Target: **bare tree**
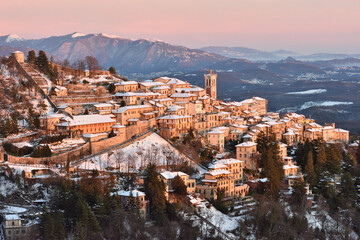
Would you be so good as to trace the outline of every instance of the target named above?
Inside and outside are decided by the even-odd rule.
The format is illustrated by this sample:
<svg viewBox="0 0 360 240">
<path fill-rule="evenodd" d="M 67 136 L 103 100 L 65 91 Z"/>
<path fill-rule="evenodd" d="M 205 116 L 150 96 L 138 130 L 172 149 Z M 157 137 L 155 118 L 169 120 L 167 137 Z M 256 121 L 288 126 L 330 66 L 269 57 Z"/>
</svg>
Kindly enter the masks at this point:
<svg viewBox="0 0 360 240">
<path fill-rule="evenodd" d="M 121 164 L 123 163 L 124 159 L 124 155 L 122 150 L 117 150 L 114 152 L 115 164 L 116 168 L 120 171 L 119 172 L 121 171 Z"/>
<path fill-rule="evenodd" d="M 100 68 L 100 66 L 97 59 L 95 57 L 91 56 L 86 56 L 85 59 L 86 65 L 90 71 L 95 70 L 99 70 Z"/>
</svg>

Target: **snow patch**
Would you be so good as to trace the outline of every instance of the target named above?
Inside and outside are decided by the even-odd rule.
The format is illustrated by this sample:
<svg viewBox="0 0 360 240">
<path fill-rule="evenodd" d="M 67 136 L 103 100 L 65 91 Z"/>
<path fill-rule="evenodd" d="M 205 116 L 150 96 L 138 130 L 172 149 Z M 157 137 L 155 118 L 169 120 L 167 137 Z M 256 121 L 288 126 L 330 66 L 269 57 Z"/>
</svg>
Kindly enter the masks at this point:
<svg viewBox="0 0 360 240">
<path fill-rule="evenodd" d="M 293 112 L 300 111 L 313 107 L 329 107 L 339 105 L 352 105 L 353 103 L 354 102 L 349 102 L 331 101 L 308 101 L 310 102 L 306 102 L 303 104 L 298 106 L 286 108 L 283 108 L 277 111 L 278 112 Z"/>
<path fill-rule="evenodd" d="M 296 92 L 291 92 L 285 94 L 298 95 L 303 95 L 318 94 L 327 92 L 327 90 L 325 89 L 313 89 L 309 90 Z"/>
<path fill-rule="evenodd" d="M 77 33 L 72 34 L 72 38 L 74 38 L 86 36 L 86 34 L 84 34 L 76 32 Z"/>
</svg>

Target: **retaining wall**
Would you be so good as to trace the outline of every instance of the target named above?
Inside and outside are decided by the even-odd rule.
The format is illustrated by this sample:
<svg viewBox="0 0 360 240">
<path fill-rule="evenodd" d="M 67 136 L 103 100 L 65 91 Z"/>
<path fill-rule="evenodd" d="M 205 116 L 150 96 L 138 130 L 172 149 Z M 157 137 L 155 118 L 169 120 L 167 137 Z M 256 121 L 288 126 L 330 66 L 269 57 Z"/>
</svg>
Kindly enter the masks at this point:
<svg viewBox="0 0 360 240">
<path fill-rule="evenodd" d="M 74 161 L 79 159 L 85 156 L 86 155 L 90 154 L 90 143 L 85 143 L 85 144 L 81 146 L 70 151 L 49 157 L 36 158 L 30 157 L 21 157 L 13 156 L 8 154 L 7 157 L 8 162 L 20 164 L 39 164 L 54 163 L 58 163 L 65 164 L 68 158 L 69 158 L 70 161 Z"/>
</svg>

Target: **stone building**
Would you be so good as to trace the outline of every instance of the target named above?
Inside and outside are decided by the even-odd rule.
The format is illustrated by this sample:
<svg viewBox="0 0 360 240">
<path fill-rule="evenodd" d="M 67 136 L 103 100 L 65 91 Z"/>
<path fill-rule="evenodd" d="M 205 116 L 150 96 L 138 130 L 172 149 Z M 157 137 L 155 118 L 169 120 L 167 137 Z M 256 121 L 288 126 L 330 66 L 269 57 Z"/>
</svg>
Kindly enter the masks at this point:
<svg viewBox="0 0 360 240">
<path fill-rule="evenodd" d="M 205 86 L 206 94 L 207 94 L 212 98 L 216 99 L 217 97 L 217 74 L 214 74 L 212 70 L 210 70 L 209 74 L 204 74 L 205 80 Z"/>
</svg>

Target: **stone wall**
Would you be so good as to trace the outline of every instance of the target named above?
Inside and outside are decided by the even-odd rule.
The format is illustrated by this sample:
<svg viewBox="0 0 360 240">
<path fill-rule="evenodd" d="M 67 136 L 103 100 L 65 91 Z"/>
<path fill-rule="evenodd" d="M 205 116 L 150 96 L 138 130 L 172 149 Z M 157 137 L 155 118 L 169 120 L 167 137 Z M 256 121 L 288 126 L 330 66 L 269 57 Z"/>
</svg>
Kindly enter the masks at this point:
<svg viewBox="0 0 360 240">
<path fill-rule="evenodd" d="M 106 149 L 114 146 L 126 141 L 126 137 L 125 133 L 124 133 L 117 136 L 110 138 L 105 139 L 100 141 L 94 142 L 91 143 L 91 154 L 95 154 Z"/>
<path fill-rule="evenodd" d="M 105 96 L 98 97 L 96 96 L 88 96 L 84 97 L 84 96 L 79 97 L 75 96 L 65 96 L 67 97 L 57 96 L 59 97 L 52 96 L 52 100 L 57 103 L 89 103 L 100 102 L 104 102 L 112 100 L 112 96 L 111 95 L 107 95 Z"/>
<path fill-rule="evenodd" d="M 85 143 L 85 144 L 68 152 L 57 154 L 59 155 L 54 155 L 50 157 L 39 158 L 27 157 L 20 157 L 9 155 L 7 156 L 8 162 L 20 164 L 39 164 L 54 163 L 58 163 L 65 164 L 68 158 L 69 158 L 70 161 L 74 161 L 79 159 L 85 156 L 86 155 L 90 154 L 90 143 Z"/>
</svg>

